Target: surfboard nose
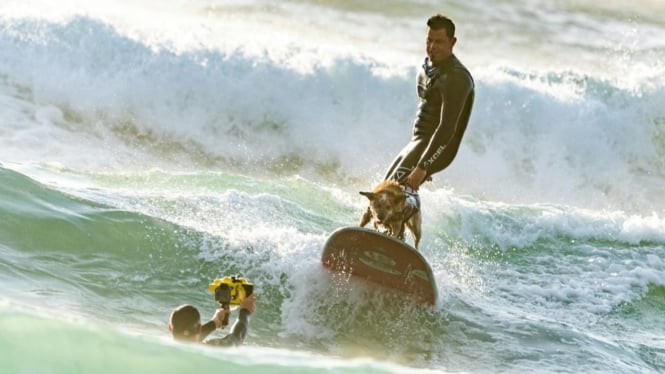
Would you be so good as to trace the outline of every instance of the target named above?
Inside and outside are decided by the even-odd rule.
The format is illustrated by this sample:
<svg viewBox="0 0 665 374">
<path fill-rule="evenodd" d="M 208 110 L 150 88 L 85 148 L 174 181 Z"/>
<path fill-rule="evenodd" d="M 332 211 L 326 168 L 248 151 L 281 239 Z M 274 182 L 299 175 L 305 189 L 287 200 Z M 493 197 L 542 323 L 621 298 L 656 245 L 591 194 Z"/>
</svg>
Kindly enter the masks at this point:
<svg viewBox="0 0 665 374">
<path fill-rule="evenodd" d="M 323 266 L 335 272 L 345 273 L 379 284 L 387 289 L 403 292 L 427 304 L 435 305 L 438 293 L 435 279 L 429 264 L 417 250 L 402 241 L 369 229 L 354 227 L 343 227 L 332 233 L 326 241 L 321 258 Z"/>
</svg>

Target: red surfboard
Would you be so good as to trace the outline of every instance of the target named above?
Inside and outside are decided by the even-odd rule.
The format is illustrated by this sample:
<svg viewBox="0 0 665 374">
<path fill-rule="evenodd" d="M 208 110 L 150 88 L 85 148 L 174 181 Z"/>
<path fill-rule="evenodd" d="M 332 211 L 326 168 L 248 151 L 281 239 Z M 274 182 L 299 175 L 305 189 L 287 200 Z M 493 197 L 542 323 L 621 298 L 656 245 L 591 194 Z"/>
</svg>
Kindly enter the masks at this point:
<svg viewBox="0 0 665 374">
<path fill-rule="evenodd" d="M 416 249 L 402 241 L 374 230 L 358 227 L 343 227 L 332 233 L 325 243 L 321 260 L 323 266 L 337 272 L 345 273 L 377 283 L 389 288 L 405 292 L 419 300 L 432 305 L 436 302 L 437 290 L 436 283 L 431 268 L 427 262 Z"/>
</svg>

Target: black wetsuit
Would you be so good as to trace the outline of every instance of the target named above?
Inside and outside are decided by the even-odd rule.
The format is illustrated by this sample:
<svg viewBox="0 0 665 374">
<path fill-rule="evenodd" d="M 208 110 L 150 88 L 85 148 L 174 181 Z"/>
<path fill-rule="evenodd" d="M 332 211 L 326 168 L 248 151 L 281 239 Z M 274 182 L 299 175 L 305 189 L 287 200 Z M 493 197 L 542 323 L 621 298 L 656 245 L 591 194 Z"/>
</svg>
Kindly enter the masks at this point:
<svg viewBox="0 0 665 374">
<path fill-rule="evenodd" d="M 203 341 L 204 344 L 218 346 L 236 346 L 241 344 L 244 340 L 248 328 L 250 312 L 249 310 L 242 308 L 239 312 L 238 318 L 232 327 L 229 334 L 222 338 L 214 338 Z M 201 340 L 205 339 L 209 334 L 213 332 L 216 328 L 214 321 L 210 321 L 202 326 L 201 333 Z"/>
<path fill-rule="evenodd" d="M 417 89 L 420 102 L 416 118 L 413 125 L 413 135 L 409 144 L 400 152 L 386 173 L 385 180 L 392 179 L 397 181 L 401 184 L 405 184 L 406 178 L 415 167 L 419 166 L 427 171 L 427 177 L 446 168 L 453 160 L 456 155 L 469 120 L 474 99 L 474 82 L 470 73 L 455 56 L 451 55 L 448 59 L 432 66 L 426 58 L 423 68 L 418 74 Z"/>
</svg>

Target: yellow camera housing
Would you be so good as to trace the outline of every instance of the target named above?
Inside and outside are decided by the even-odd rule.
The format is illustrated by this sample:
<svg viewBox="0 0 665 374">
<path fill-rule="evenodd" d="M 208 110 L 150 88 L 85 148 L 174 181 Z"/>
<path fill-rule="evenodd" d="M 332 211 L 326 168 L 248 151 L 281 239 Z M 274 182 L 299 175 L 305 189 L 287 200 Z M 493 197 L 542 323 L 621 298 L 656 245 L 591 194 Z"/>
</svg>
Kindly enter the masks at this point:
<svg viewBox="0 0 665 374">
<path fill-rule="evenodd" d="M 210 292 L 214 293 L 216 296 L 216 300 L 221 304 L 239 305 L 242 300 L 253 292 L 253 284 L 251 283 L 245 278 L 237 276 L 225 276 L 227 277 L 215 279 L 208 287 Z M 228 293 L 224 300 L 220 300 L 218 297 L 219 293 L 217 291 L 220 286 L 224 288 L 228 288 Z"/>
</svg>

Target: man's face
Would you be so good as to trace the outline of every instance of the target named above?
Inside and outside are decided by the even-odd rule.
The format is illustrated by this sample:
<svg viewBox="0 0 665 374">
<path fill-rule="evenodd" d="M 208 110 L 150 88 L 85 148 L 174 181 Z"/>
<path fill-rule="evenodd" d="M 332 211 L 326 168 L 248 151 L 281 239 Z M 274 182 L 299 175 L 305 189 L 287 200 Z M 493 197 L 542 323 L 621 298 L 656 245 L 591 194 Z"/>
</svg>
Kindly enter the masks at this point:
<svg viewBox="0 0 665 374">
<path fill-rule="evenodd" d="M 444 60 L 450 56 L 454 45 L 456 41 L 456 37 L 449 38 L 445 29 L 435 30 L 428 28 L 426 43 L 426 49 L 427 55 L 432 63 L 435 64 Z"/>
</svg>

